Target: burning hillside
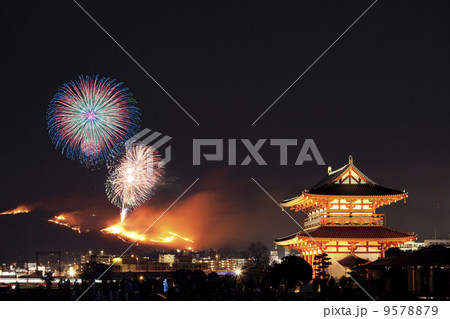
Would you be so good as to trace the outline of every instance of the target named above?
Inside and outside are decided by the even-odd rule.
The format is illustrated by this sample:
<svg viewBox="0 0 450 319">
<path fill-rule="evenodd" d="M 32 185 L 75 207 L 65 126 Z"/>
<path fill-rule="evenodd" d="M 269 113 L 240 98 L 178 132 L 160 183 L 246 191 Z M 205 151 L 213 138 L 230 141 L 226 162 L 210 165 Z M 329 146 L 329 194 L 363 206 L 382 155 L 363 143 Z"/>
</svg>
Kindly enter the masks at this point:
<svg viewBox="0 0 450 319">
<path fill-rule="evenodd" d="M 156 237 L 152 237 L 146 233 L 128 230 L 120 224 L 118 224 L 101 230 L 102 232 L 116 236 L 122 240 L 128 242 L 132 242 L 136 241 L 142 244 L 150 244 L 150 245 L 155 243 L 160 244 L 166 244 L 175 245 L 179 248 L 183 248 L 192 249 L 193 240 L 182 236 L 176 233 L 171 232 L 159 234 Z M 186 247 L 180 247 L 181 244 L 182 246 L 184 241 Z"/>
<path fill-rule="evenodd" d="M 25 205 L 21 205 L 12 210 L 7 211 L 0 213 L 0 215 L 9 215 L 24 214 L 29 213 L 31 209 L 30 208 L 30 207 Z"/>
</svg>

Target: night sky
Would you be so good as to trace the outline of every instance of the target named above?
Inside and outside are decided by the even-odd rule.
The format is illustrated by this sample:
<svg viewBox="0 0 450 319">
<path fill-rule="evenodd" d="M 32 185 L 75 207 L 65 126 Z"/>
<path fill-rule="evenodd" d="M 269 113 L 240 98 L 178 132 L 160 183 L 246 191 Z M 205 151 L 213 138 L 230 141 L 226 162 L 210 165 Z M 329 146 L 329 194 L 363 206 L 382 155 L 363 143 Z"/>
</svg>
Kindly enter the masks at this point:
<svg viewBox="0 0 450 319">
<path fill-rule="evenodd" d="M 252 176 L 278 200 L 292 197 L 311 187 L 326 175 L 328 164 L 337 169 L 346 164 L 350 153 L 360 170 L 381 185 L 410 192 L 408 200 L 383 208 L 389 227 L 419 234 L 419 240 L 435 237 L 447 238 L 450 231 L 449 131 L 450 79 L 450 3 L 446 1 L 378 1 L 283 98 L 252 127 L 254 121 L 372 2 L 364 1 L 79 1 L 82 6 L 201 124 L 195 124 L 73 1 L 5 1 L 0 11 L 2 70 L 0 131 L 2 137 L 0 212 L 25 203 L 40 203 L 38 210 L 26 215 L 0 216 L 0 261 L 31 257 L 36 250 L 57 249 L 67 250 L 104 249 L 119 253 L 125 243 L 94 233 L 80 235 L 67 228 L 47 223 L 47 219 L 59 211 L 94 207 L 110 218 L 117 218 L 118 209 L 108 202 L 103 188 L 107 173 L 105 166 L 90 170 L 64 156 L 52 145 L 47 131 L 46 114 L 48 105 L 59 86 L 83 74 L 109 76 L 125 83 L 136 99 L 142 115 L 142 126 L 172 136 L 172 157 L 165 174 L 171 182 L 161 188 L 147 206 L 158 205 L 163 210 L 199 176 L 199 181 L 186 196 L 185 201 L 201 193 L 205 205 L 166 213 L 173 222 L 179 213 L 193 220 L 211 217 L 207 227 L 201 229 L 199 247 L 228 247 L 239 251 L 258 239 L 271 247 L 274 238 L 294 233 L 300 229 L 251 181 Z M 211 162 L 192 167 L 192 138 L 247 138 L 254 142 L 261 138 L 314 139 L 327 165 L 319 166 L 310 162 L 300 166 L 293 165 L 301 147 L 290 149 L 289 166 L 278 165 L 278 150 L 266 144 L 260 151 L 269 165 L 229 166 L 225 163 Z M 237 157 L 241 162 L 247 154 L 242 147 Z M 299 219 L 302 213 L 293 213 Z"/>
</svg>

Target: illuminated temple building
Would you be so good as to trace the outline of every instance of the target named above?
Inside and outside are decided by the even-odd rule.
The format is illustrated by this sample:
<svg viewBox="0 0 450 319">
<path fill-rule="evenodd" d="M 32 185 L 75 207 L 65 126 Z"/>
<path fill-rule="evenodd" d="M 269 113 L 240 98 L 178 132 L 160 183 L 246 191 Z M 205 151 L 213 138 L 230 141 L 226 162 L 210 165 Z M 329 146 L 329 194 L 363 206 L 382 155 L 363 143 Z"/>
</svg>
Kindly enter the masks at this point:
<svg viewBox="0 0 450 319">
<path fill-rule="evenodd" d="M 302 231 L 283 238 L 276 239 L 275 244 L 299 251 L 304 259 L 313 266 L 314 257 L 325 252 L 332 258 L 332 264 L 329 269 L 330 274 L 336 277 L 342 276 L 350 261 L 360 258 L 372 261 L 384 256 L 387 249 L 416 239 L 416 235 L 392 229 L 384 226 L 383 214 L 375 212 L 378 208 L 407 198 L 408 194 L 404 191 L 395 190 L 378 185 L 354 166 L 352 156 L 350 155 L 348 164 L 334 171 L 329 168 L 327 176 L 309 190 L 303 191 L 301 195 L 282 201 L 281 205 L 297 212 L 300 211 L 306 214 Z"/>
</svg>

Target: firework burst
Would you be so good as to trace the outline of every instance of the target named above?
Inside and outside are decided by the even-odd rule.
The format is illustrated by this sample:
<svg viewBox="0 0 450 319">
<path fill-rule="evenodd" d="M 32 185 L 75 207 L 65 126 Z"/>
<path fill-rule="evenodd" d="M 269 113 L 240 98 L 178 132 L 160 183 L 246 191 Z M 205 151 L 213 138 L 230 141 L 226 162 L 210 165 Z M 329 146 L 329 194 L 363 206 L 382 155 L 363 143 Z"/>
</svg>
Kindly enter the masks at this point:
<svg viewBox="0 0 450 319">
<path fill-rule="evenodd" d="M 156 185 L 162 176 L 162 168 L 158 167 L 161 160 L 159 154 L 152 147 L 139 144 L 135 144 L 125 151 L 125 155 L 114 165 L 110 167 L 111 172 L 106 183 L 106 192 L 111 202 L 121 208 L 121 223 L 125 218 L 127 213 L 147 200 L 152 194 Z"/>
<path fill-rule="evenodd" d="M 123 142 L 137 132 L 139 125 L 139 112 L 131 93 L 114 79 L 106 78 L 101 79 L 97 76 L 80 76 L 78 80 L 62 85 L 52 100 L 47 112 L 48 128 L 51 139 L 57 148 L 61 148 L 63 154 L 84 164 L 93 165 L 100 163 L 108 159 L 112 152 Z"/>
</svg>

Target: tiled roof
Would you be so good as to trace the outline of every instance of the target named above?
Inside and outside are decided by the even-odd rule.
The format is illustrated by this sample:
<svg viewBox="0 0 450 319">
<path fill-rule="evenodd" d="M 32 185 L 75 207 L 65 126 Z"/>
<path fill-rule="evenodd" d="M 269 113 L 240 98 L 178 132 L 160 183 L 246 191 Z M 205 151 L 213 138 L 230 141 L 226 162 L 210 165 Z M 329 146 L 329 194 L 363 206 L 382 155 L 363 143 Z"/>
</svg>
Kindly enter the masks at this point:
<svg viewBox="0 0 450 319">
<path fill-rule="evenodd" d="M 352 164 L 348 164 L 336 170 L 331 172 L 326 176 L 318 183 L 312 188 L 317 188 L 329 184 L 336 178 L 349 168 Z"/>
<path fill-rule="evenodd" d="M 357 195 L 374 196 L 393 195 L 397 195 L 404 194 L 404 191 L 396 190 L 388 188 L 375 184 L 376 185 L 364 184 L 334 184 L 330 185 L 325 185 L 317 188 L 313 188 L 305 193 L 320 195 L 351 195 L 349 196 Z"/>
<path fill-rule="evenodd" d="M 349 238 L 366 239 L 389 238 L 406 238 L 415 236 L 413 233 L 408 233 L 381 226 L 322 226 L 318 228 L 309 232 L 308 232 L 311 237 L 316 238 Z M 309 237 L 308 234 L 302 231 L 296 234 L 294 234 L 281 238 L 276 239 L 275 242 L 282 242 L 291 239 L 295 238 L 295 236 Z"/>
<path fill-rule="evenodd" d="M 282 237 L 275 239 L 275 242 L 281 242 L 292 239 L 296 237 L 298 233 L 295 233 L 284 237 Z"/>
<path fill-rule="evenodd" d="M 322 180 L 309 190 L 304 191 L 305 194 L 341 196 L 389 196 L 406 194 L 406 192 L 385 187 L 377 184 L 358 169 L 351 161 L 346 165 L 336 170 L 331 172 L 322 179 Z M 356 172 L 365 179 L 366 183 L 341 184 L 335 183 L 336 179 L 350 169 Z M 288 203 L 302 196 L 302 194 L 295 197 L 281 201 L 282 204 Z"/>
<path fill-rule="evenodd" d="M 345 257 L 339 260 L 338 259 L 339 264 L 340 264 L 345 267 L 350 268 L 354 266 L 358 260 L 359 260 L 363 259 L 353 255 L 349 255 Z"/>
</svg>

